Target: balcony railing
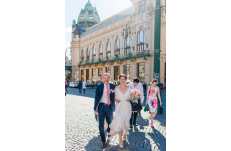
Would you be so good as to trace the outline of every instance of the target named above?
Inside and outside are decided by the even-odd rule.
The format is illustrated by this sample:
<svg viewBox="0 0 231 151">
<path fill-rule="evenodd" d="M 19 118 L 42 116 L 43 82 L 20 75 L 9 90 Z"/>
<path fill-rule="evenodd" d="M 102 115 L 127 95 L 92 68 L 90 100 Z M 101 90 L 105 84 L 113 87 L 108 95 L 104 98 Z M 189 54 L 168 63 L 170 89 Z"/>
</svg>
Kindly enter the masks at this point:
<svg viewBox="0 0 231 151">
<path fill-rule="evenodd" d="M 94 64 L 106 62 L 121 60 L 133 58 L 135 58 L 147 56 L 151 56 L 150 51 L 148 50 L 142 50 L 144 51 L 136 52 L 131 52 L 127 55 L 117 55 L 110 57 L 106 57 L 93 60 L 93 59 L 89 61 L 82 61 L 77 65 L 80 66 Z"/>
</svg>

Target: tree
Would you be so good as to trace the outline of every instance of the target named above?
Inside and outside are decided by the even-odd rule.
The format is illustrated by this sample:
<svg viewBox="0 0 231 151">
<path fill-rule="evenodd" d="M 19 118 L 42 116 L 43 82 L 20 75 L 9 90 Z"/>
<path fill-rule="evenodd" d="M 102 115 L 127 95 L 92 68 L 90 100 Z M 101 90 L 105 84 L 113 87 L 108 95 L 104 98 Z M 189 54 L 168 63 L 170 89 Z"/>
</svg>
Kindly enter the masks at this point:
<svg viewBox="0 0 231 151">
<path fill-rule="evenodd" d="M 69 81 L 71 78 L 71 72 L 68 72 L 66 76 L 66 80 Z"/>
</svg>

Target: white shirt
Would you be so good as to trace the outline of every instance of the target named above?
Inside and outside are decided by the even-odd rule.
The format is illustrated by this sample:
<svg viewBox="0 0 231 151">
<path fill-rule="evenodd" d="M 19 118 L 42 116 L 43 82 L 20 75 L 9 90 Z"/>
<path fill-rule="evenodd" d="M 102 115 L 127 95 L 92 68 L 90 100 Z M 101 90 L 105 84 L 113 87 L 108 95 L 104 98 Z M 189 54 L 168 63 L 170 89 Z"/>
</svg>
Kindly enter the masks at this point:
<svg viewBox="0 0 231 151">
<path fill-rule="evenodd" d="M 107 92 L 107 88 L 106 84 L 104 84 L 104 88 L 102 97 L 100 101 L 102 103 L 108 104 Z M 108 83 L 108 85 L 109 99 L 110 99 L 110 86 Z M 110 100 L 109 100 L 109 101 L 110 101 Z"/>
<path fill-rule="evenodd" d="M 86 88 L 86 82 L 84 80 L 82 87 L 83 85 L 83 88 Z"/>
<path fill-rule="evenodd" d="M 136 89 L 140 91 L 141 93 L 141 100 L 142 104 L 144 100 L 144 94 L 143 96 L 144 91 L 143 93 L 143 87 L 141 83 L 138 83 L 137 87 L 136 85 L 135 87 L 133 82 L 131 82 L 126 85 L 133 87 L 132 88 L 132 90 Z"/>
</svg>

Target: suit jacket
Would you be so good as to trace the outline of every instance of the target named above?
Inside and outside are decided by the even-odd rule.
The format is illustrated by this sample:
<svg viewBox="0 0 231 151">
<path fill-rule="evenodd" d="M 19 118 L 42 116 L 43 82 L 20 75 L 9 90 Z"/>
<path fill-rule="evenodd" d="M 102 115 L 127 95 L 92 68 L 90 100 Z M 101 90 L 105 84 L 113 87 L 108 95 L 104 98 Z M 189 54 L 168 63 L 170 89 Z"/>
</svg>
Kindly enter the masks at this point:
<svg viewBox="0 0 231 151">
<path fill-rule="evenodd" d="M 96 89 L 95 96 L 94 111 L 98 111 L 98 106 L 102 97 L 104 88 L 104 83 L 100 84 L 99 84 Z M 110 104 L 113 111 L 115 111 L 115 106 L 114 93 L 110 92 L 109 91 L 110 95 L 109 93 L 110 100 Z M 114 89 L 116 86 L 113 84 L 109 83 L 110 87 L 110 89 Z"/>
</svg>

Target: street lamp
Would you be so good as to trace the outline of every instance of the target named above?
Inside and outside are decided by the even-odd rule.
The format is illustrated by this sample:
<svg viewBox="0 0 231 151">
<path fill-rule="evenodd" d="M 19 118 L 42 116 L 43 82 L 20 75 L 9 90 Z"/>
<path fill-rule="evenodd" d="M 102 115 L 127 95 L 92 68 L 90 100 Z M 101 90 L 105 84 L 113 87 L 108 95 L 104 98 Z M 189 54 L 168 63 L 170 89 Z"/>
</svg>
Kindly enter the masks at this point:
<svg viewBox="0 0 231 151">
<path fill-rule="evenodd" d="M 153 78 L 157 79 L 159 83 L 160 77 L 160 50 L 161 52 L 160 47 L 161 25 L 161 11 L 160 0 L 156 0 L 155 13 L 155 17 L 154 34 L 154 69 Z M 160 101 L 158 101 L 158 107 L 157 114 L 163 114 L 163 109 L 161 105 L 160 107 Z"/>
</svg>

